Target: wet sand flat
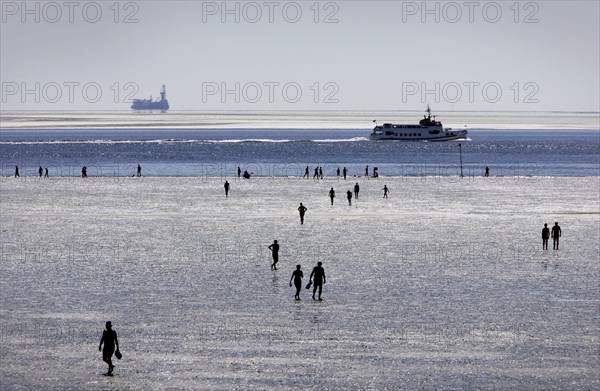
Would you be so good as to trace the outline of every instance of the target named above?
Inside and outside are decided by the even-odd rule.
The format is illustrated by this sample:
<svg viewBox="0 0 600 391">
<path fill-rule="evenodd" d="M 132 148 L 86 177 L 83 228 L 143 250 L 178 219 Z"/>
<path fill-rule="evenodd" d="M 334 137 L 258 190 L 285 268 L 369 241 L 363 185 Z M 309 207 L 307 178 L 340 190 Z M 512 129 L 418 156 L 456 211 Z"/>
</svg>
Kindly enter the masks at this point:
<svg viewBox="0 0 600 391">
<path fill-rule="evenodd" d="M 0 178 L 1 261 L 0 286 L 0 389 L 200 389 L 204 390 L 323 389 L 598 389 L 599 348 L 600 206 L 598 177 L 464 177 L 327 178 L 323 180 L 292 178 L 94 178 Z M 318 261 L 323 262 L 327 277 L 322 302 L 314 302 L 305 288 L 298 303 L 288 282 L 296 264 L 301 264 L 306 279 Z M 105 321 L 112 320 L 123 352 L 112 379 L 100 375 L 107 370 L 97 347 Z M 558 221 L 563 232 L 559 250 L 541 250 L 541 229 Z M 281 244 L 279 270 L 271 271 L 269 246 L 275 238 Z M 345 192 L 359 182 L 360 194 L 349 207 Z M 301 226 L 297 209 L 300 201 L 309 209 Z M 224 197 L 223 180 L 231 182 L 229 198 Z M 332 186 L 337 194 L 331 207 L 328 191 Z M 383 199 L 383 184 L 390 188 L 389 199 Z"/>
</svg>

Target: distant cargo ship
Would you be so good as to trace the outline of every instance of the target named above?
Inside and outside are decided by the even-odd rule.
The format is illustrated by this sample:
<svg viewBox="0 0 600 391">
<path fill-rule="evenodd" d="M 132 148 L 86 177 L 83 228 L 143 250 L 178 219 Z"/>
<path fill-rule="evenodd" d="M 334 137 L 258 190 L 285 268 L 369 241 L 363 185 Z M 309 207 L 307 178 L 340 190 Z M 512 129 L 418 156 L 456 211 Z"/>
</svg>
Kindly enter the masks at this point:
<svg viewBox="0 0 600 391">
<path fill-rule="evenodd" d="M 168 100 L 166 98 L 166 89 L 164 84 L 162 87 L 160 94 L 161 95 L 160 99 L 154 100 L 153 101 L 151 96 L 150 99 L 133 99 L 133 102 L 130 109 L 137 110 L 156 110 L 167 111 L 169 108 Z"/>
</svg>

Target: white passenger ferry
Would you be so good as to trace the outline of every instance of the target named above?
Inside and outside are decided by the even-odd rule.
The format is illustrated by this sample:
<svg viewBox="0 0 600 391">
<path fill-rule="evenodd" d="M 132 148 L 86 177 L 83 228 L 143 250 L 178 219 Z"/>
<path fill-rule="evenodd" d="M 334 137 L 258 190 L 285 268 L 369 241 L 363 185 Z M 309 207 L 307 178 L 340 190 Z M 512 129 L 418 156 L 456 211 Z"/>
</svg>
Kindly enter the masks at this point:
<svg viewBox="0 0 600 391">
<path fill-rule="evenodd" d="M 451 128 L 444 128 L 441 122 L 435 120 L 435 115 L 432 120 L 430 107 L 427 105 L 427 115 L 420 121 L 418 125 L 414 124 L 397 124 L 385 123 L 382 125 L 376 125 L 373 131 L 370 135 L 370 140 L 391 140 L 414 141 L 444 141 L 460 139 L 466 139 L 468 132 L 466 128 L 461 130 L 454 130 Z"/>
</svg>

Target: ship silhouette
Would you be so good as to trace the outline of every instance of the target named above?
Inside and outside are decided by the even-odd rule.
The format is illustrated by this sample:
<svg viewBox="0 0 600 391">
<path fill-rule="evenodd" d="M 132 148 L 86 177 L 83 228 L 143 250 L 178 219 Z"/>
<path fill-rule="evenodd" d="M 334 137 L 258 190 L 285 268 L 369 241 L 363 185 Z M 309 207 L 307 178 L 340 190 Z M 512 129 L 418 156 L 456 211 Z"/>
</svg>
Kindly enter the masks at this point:
<svg viewBox="0 0 600 391">
<path fill-rule="evenodd" d="M 166 98 L 166 89 L 164 84 L 162 87 L 160 94 L 160 99 L 152 100 L 152 96 L 150 99 L 133 99 L 133 102 L 130 109 L 137 110 L 156 110 L 167 111 L 169 108 L 169 104 Z"/>
</svg>

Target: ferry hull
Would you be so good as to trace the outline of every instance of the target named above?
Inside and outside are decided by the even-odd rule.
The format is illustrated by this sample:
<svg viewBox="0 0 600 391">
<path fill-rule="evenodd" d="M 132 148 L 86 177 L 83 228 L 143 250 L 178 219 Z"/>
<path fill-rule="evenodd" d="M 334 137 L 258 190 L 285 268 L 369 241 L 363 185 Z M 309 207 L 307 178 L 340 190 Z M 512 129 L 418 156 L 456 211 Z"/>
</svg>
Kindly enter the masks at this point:
<svg viewBox="0 0 600 391">
<path fill-rule="evenodd" d="M 169 109 L 169 105 L 167 101 L 156 101 L 138 100 L 134 100 L 131 109 L 134 110 L 157 110 L 166 111 Z"/>
<path fill-rule="evenodd" d="M 462 130 L 460 131 L 448 131 L 441 135 L 429 136 L 431 135 L 419 136 L 418 135 L 412 136 L 403 136 L 396 134 L 386 134 L 386 132 L 379 133 L 375 131 L 369 136 L 370 140 L 375 141 L 433 141 L 447 141 L 463 139 L 467 139 L 468 135 L 468 130 Z"/>
</svg>

